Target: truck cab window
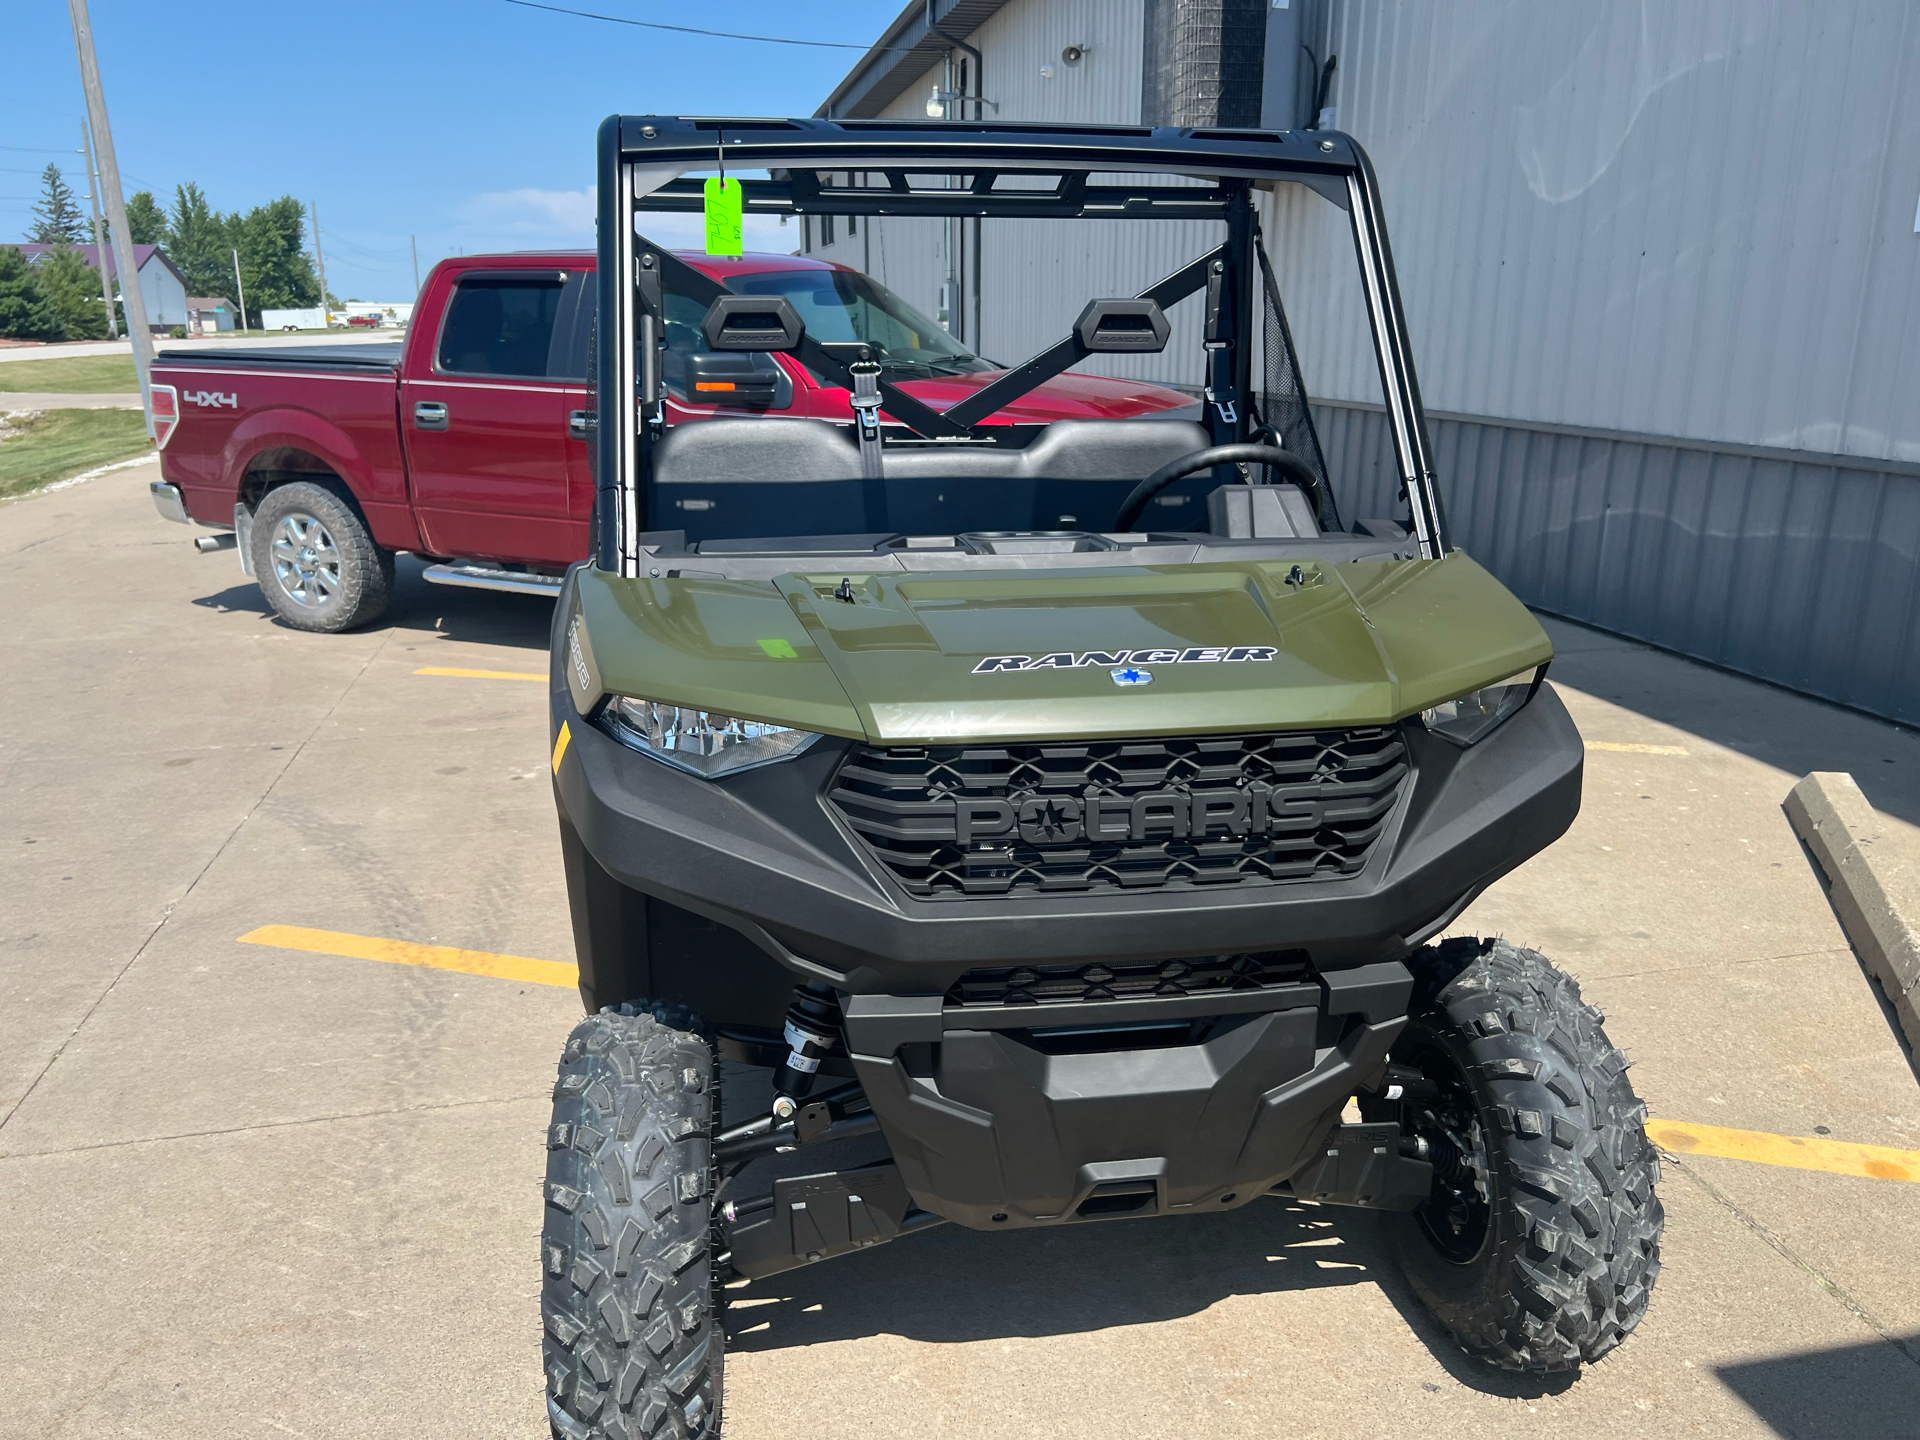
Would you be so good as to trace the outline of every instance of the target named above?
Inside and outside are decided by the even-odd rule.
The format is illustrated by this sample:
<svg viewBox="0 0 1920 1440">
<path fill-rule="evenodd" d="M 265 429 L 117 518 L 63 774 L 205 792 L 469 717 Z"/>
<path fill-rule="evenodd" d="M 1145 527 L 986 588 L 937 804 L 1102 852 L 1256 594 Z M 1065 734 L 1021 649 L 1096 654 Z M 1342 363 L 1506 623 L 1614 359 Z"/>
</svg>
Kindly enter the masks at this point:
<svg viewBox="0 0 1920 1440">
<path fill-rule="evenodd" d="M 555 322 L 564 288 L 552 272 L 541 272 L 537 278 L 489 276 L 461 280 L 447 310 L 436 357 L 436 368 L 447 373 L 545 378 Z"/>
</svg>

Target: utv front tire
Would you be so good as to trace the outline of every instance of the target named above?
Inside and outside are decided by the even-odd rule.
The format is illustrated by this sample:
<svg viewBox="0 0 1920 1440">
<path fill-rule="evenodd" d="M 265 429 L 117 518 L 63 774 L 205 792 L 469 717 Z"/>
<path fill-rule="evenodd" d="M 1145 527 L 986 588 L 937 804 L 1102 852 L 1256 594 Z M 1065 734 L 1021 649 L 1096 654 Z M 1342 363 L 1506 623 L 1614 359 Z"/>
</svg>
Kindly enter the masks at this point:
<svg viewBox="0 0 1920 1440">
<path fill-rule="evenodd" d="M 1577 983 L 1538 953 L 1498 941 L 1448 940 L 1417 955 L 1414 1010 L 1407 1030 L 1394 1049 L 1395 1064 L 1418 1069 L 1439 1094 L 1404 1101 L 1405 1117 L 1439 1157 L 1433 1196 L 1421 1210 L 1397 1218 L 1397 1249 L 1414 1290 L 1464 1349 L 1502 1368 L 1537 1373 L 1571 1370 L 1612 1350 L 1642 1319 L 1657 1272 L 1664 1211 L 1654 1191 L 1660 1164 L 1642 1129 L 1646 1111 L 1627 1081 L 1625 1057 L 1607 1040 L 1599 1010 L 1582 1003 Z"/>
<path fill-rule="evenodd" d="M 336 481 L 296 481 L 269 490 L 257 506 L 251 531 L 253 571 L 267 600 L 284 622 L 297 629 L 327 633 L 345 631 L 378 618 L 390 604 L 394 578 L 394 555 L 375 543 L 363 519 Z"/>
<path fill-rule="evenodd" d="M 713 1059 L 707 1041 L 625 1006 L 589 1017 L 574 1028 L 563 1053 L 549 1132 L 543 1232 L 543 1346 L 550 1422 L 555 1440 L 688 1440 L 719 1435 L 723 1336 L 716 1312 L 710 1257 L 710 1135 L 713 1099 Z"/>
</svg>

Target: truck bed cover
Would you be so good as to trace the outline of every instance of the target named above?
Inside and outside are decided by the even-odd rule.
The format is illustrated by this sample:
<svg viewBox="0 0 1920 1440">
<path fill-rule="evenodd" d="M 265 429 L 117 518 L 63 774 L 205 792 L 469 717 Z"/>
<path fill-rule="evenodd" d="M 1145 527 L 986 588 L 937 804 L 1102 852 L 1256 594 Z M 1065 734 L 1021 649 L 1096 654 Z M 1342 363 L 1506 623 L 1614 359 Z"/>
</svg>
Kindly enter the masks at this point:
<svg viewBox="0 0 1920 1440">
<path fill-rule="evenodd" d="M 342 368 L 361 370 L 397 370 L 401 362 L 404 342 L 396 339 L 392 342 L 278 347 L 255 349 L 228 349 L 191 351 L 163 350 L 156 354 L 155 363 L 159 365 L 193 365 L 213 367 L 228 367 L 236 364 L 327 369 Z"/>
</svg>

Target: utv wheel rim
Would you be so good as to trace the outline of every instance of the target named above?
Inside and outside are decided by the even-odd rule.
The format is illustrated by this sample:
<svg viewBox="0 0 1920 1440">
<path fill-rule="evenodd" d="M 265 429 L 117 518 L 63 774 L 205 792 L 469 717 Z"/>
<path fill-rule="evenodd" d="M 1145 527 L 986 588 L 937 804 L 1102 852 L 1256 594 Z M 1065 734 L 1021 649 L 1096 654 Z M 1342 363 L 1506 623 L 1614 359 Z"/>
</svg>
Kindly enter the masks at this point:
<svg viewBox="0 0 1920 1440">
<path fill-rule="evenodd" d="M 1453 1264 L 1467 1265 L 1477 1258 L 1490 1238 L 1491 1214 L 1489 1187 L 1490 1164 L 1485 1134 L 1470 1085 L 1457 1060 L 1435 1039 L 1422 1036 L 1413 1050 L 1395 1050 L 1439 1088 L 1438 1100 L 1408 1116 L 1414 1134 L 1450 1145 L 1462 1158 L 1459 1174 L 1450 1179 L 1437 1172 L 1429 1199 L 1414 1214 L 1419 1227 L 1441 1257 Z"/>
<path fill-rule="evenodd" d="M 333 601 L 341 589 L 341 557 L 331 535 L 322 522 L 307 513 L 293 512 L 280 519 L 270 544 L 275 577 L 284 594 L 296 605 L 310 609 L 321 608 Z"/>
</svg>

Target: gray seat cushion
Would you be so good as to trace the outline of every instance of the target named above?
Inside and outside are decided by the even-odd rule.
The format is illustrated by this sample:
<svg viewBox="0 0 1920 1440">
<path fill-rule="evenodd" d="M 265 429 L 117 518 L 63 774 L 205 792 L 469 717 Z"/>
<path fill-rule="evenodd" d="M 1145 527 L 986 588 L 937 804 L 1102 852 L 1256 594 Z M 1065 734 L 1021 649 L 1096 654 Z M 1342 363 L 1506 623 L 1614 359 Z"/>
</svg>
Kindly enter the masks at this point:
<svg viewBox="0 0 1920 1440">
<path fill-rule="evenodd" d="M 671 427 L 653 450 L 654 481 L 660 484 L 802 483 L 859 480 L 863 476 L 857 444 L 850 429 L 820 419 L 761 418 L 700 420 Z"/>
</svg>

